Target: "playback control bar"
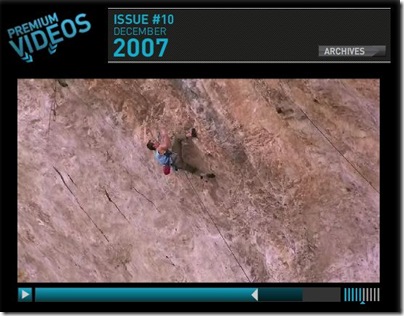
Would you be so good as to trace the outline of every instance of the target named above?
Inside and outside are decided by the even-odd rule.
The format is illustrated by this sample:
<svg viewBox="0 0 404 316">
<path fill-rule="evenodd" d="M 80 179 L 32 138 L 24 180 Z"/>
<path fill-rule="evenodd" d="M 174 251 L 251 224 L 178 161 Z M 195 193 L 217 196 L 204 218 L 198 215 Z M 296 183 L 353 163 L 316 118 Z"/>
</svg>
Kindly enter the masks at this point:
<svg viewBox="0 0 404 316">
<path fill-rule="evenodd" d="M 49 288 L 39 287 L 35 289 L 35 302 L 341 302 L 341 288 Z"/>
</svg>

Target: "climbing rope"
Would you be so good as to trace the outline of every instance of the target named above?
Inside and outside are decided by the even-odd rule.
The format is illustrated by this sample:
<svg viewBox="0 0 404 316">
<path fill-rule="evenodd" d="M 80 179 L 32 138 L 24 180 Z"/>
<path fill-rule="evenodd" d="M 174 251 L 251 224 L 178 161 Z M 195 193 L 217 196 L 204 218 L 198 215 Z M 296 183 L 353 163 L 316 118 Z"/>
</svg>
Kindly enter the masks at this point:
<svg viewBox="0 0 404 316">
<path fill-rule="evenodd" d="M 341 152 L 332 142 L 321 130 L 309 117 L 298 105 L 297 106 L 303 113 L 306 117 L 311 123 L 322 135 L 330 144 L 341 156 L 345 159 L 360 176 L 378 193 L 380 193 L 379 192 L 366 178 L 344 155 Z"/>
<path fill-rule="evenodd" d="M 318 131 L 328 142 L 339 154 L 341 156 L 345 159 L 348 163 L 359 175 L 361 177 L 371 186 L 375 192 L 380 193 L 360 171 L 355 167 L 351 161 L 346 158 L 342 153 L 333 143 L 322 131 L 310 118 L 306 113 L 299 105 L 295 103 L 295 104 L 301 111 L 310 122 Z M 283 86 L 281 86 L 281 88 L 284 94 L 288 95 L 285 90 Z"/>
<path fill-rule="evenodd" d="M 230 247 L 220 230 L 213 218 L 197 192 L 194 187 L 190 179 L 189 178 L 187 173 L 185 173 L 186 178 L 187 178 L 190 185 L 194 192 L 201 206 L 205 211 L 208 215 L 210 219 L 214 225 L 217 230 L 219 234 L 223 240 L 228 249 L 231 253 L 237 263 L 244 274 L 248 281 L 249 282 L 251 282 L 250 278 L 247 275 L 245 271 L 233 252 Z"/>
</svg>

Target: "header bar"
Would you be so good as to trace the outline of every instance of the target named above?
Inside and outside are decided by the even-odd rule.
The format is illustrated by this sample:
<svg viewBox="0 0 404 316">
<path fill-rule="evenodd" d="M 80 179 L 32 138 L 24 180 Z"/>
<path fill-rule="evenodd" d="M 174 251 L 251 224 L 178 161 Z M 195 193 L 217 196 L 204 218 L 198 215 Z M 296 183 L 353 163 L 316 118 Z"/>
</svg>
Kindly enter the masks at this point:
<svg viewBox="0 0 404 316">
<path fill-rule="evenodd" d="M 276 62 L 291 63 L 311 62 L 315 63 L 330 62 L 390 62 L 390 8 L 384 8 L 175 8 L 108 8 L 108 63 L 187 63 L 233 63 L 272 63 Z M 319 47 L 358 47 L 358 54 L 319 54 Z M 373 47 L 384 47 L 380 52 L 373 53 Z"/>
</svg>

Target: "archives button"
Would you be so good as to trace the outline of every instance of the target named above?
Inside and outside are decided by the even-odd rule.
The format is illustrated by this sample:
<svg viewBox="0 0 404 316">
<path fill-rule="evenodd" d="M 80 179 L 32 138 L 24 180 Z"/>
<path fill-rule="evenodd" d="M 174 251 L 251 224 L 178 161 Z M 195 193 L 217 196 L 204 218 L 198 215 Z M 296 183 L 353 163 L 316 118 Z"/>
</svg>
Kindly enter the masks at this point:
<svg viewBox="0 0 404 316">
<path fill-rule="evenodd" d="M 353 46 L 334 46 L 328 45 L 330 46 L 319 45 L 319 57 L 384 57 L 386 54 L 386 45 L 372 46 L 359 46 L 361 45 Z"/>
</svg>

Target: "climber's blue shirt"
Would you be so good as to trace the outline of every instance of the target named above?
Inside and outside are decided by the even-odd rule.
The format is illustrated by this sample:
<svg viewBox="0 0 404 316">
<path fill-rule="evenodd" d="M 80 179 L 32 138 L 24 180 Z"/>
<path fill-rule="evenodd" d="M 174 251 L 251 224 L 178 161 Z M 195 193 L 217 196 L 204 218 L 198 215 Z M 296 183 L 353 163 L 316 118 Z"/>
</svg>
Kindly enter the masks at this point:
<svg viewBox="0 0 404 316">
<path fill-rule="evenodd" d="M 159 150 L 155 150 L 155 157 L 158 162 L 162 165 L 163 165 L 171 164 L 171 159 L 170 157 L 163 154 L 161 154 L 157 151 Z"/>
</svg>

